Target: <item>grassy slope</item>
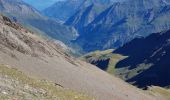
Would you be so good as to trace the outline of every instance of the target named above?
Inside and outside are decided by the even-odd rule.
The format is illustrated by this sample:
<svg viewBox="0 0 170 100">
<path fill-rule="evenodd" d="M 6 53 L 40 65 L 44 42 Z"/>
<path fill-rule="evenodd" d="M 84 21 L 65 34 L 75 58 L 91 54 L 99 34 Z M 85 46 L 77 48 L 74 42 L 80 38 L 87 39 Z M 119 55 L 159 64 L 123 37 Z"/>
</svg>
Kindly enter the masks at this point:
<svg viewBox="0 0 170 100">
<path fill-rule="evenodd" d="M 156 86 L 152 86 L 151 88 L 150 86 L 147 92 L 151 95 L 155 96 L 161 100 L 170 100 L 170 90 L 159 87 Z"/>
<path fill-rule="evenodd" d="M 109 61 L 108 65 L 103 65 L 107 67 L 107 69 L 105 71 L 111 74 L 113 74 L 119 77 L 124 80 L 126 80 L 133 77 L 134 76 L 140 73 L 142 70 L 147 69 L 152 65 L 150 64 L 141 64 L 137 67 L 133 69 L 130 69 L 129 71 L 128 67 L 117 68 L 115 69 L 117 63 L 122 60 L 128 57 L 126 56 L 124 56 L 120 54 L 117 54 L 113 53 L 114 49 L 108 49 L 110 50 L 100 51 L 95 51 L 85 55 L 82 57 L 80 58 L 87 62 L 91 63 L 93 62 L 94 64 L 94 62 L 98 63 L 104 60 L 110 59 L 109 60 Z"/>
<path fill-rule="evenodd" d="M 6 100 L 10 99 L 14 99 L 14 97 L 18 97 L 17 100 L 23 99 L 27 99 L 28 95 L 33 99 L 42 99 L 43 97 L 43 100 L 57 100 L 55 99 L 64 100 L 92 100 L 92 98 L 84 94 L 69 90 L 70 89 L 65 89 L 61 87 L 50 82 L 48 82 L 44 80 L 37 80 L 29 77 L 23 73 L 15 69 L 12 69 L 7 67 L 3 65 L 0 65 L 0 75 L 1 83 L 0 85 L 2 85 L 1 81 L 2 82 L 3 82 L 2 80 L 5 76 L 5 83 L 7 80 L 7 82 L 11 81 L 11 84 L 6 84 L 10 87 L 11 87 L 8 92 L 11 91 L 12 91 L 13 88 L 16 88 L 19 90 L 15 90 L 12 94 L 8 93 L 2 91 L 4 90 L 0 88 L 0 98 L 2 98 Z M 23 89 L 25 85 L 26 86 L 30 88 L 31 88 L 31 90 Z M 22 91 L 22 93 L 19 93 L 18 91 Z M 34 90 L 36 92 L 30 92 Z M 15 83 L 19 83 L 20 84 L 15 84 Z M 17 91 L 17 93 L 15 93 L 16 91 Z M 20 89 L 17 88 L 22 88 Z M 44 91 L 46 92 L 41 92 Z M 40 90 L 42 91 L 39 91 Z"/>
<path fill-rule="evenodd" d="M 119 54 L 114 54 L 112 53 L 114 49 L 111 49 L 103 51 L 98 51 L 92 52 L 80 58 L 86 61 L 87 62 L 99 61 L 109 59 L 109 64 L 105 66 L 107 66 L 107 67 L 106 71 L 111 74 L 114 74 L 115 70 L 115 67 L 117 63 L 118 62 L 123 59 L 126 58 L 126 57 Z"/>
<path fill-rule="evenodd" d="M 138 68 L 140 69 L 138 69 L 137 68 L 131 71 L 132 72 L 127 72 L 127 69 L 122 68 L 118 69 L 115 69 L 116 64 L 121 60 L 127 57 L 121 55 L 112 53 L 113 49 L 109 49 L 111 50 L 99 51 L 91 52 L 91 53 L 84 55 L 86 56 L 84 56 L 80 58 L 88 62 L 97 61 L 97 60 L 110 59 L 109 62 L 108 66 L 107 64 L 107 69 L 106 71 L 111 74 L 116 74 L 117 76 L 117 73 L 122 73 L 126 75 L 128 77 L 132 77 L 134 75 L 138 74 L 138 70 L 140 70 L 145 69 L 143 68 L 149 68 L 146 66 L 150 66 L 148 65 L 138 65 L 141 66 L 143 66 L 142 69 Z M 168 90 L 164 88 L 153 86 L 152 87 L 148 87 L 150 88 L 146 91 L 144 92 L 148 93 L 148 94 L 153 96 L 156 97 L 157 100 L 170 100 L 170 90 Z M 120 78 L 124 79 L 124 75 L 121 76 L 120 74 L 119 77 L 122 77 Z"/>
</svg>

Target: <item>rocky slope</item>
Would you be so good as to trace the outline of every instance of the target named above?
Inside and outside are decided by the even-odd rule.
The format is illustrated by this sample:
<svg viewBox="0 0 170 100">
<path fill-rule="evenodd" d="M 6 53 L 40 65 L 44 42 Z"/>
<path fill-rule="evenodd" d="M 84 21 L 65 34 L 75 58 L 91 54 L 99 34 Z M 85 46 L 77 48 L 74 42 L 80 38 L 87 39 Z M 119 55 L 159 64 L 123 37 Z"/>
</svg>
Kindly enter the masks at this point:
<svg viewBox="0 0 170 100">
<path fill-rule="evenodd" d="M 64 89 L 63 87 L 48 81 L 31 78 L 20 71 L 16 70 L 18 69 L 13 69 L 9 67 L 11 66 L 0 65 L 0 98 L 3 100 L 77 100 L 75 99 L 82 100 L 92 100 L 93 98 L 86 95 L 82 93 L 75 92 L 68 89 Z"/>
<path fill-rule="evenodd" d="M 146 94 L 142 91 L 135 88 L 125 83 L 119 79 L 114 77 L 99 69 L 91 65 L 84 62 L 78 60 L 70 56 L 64 52 L 62 50 L 55 42 L 44 39 L 36 34 L 31 32 L 17 24 L 12 22 L 6 17 L 0 15 L 0 64 L 11 66 L 11 68 L 16 68 L 24 73 L 29 76 L 35 77 L 41 79 L 45 79 L 51 81 L 56 84 L 66 89 L 71 89 L 78 92 L 82 92 L 94 97 L 98 100 L 109 100 L 114 98 L 116 100 L 154 100 L 154 97 L 150 96 Z M 11 83 L 18 87 L 17 83 Z M 6 81 L 11 79 L 7 77 Z M 1 92 L 6 95 L 6 90 L 5 92 Z M 37 91 L 37 95 L 39 95 L 39 91 Z M 33 87 L 31 86 L 25 86 L 28 87 Z"/>
<path fill-rule="evenodd" d="M 107 9 L 98 15 L 90 24 L 86 25 L 87 26 L 82 29 L 84 30 L 80 32 L 81 34 L 77 40 L 74 42 L 81 46 L 86 52 L 97 50 L 102 50 L 112 48 L 116 48 L 131 40 L 136 37 L 145 36 L 149 35 L 151 33 L 158 32 L 169 29 L 170 27 L 169 17 L 170 15 L 170 1 L 168 0 L 127 0 L 129 1 L 115 3 Z M 82 22 L 81 24 L 75 25 L 77 26 L 81 26 Z"/>
</svg>

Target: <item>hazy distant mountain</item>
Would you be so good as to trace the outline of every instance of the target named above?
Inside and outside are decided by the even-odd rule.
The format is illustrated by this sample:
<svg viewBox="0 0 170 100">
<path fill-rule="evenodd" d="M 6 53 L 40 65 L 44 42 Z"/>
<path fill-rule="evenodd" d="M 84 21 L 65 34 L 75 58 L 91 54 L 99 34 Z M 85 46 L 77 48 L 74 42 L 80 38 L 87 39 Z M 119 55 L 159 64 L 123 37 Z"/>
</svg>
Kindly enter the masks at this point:
<svg viewBox="0 0 170 100">
<path fill-rule="evenodd" d="M 38 18 L 42 17 L 38 11 L 32 7 L 21 0 L 1 0 L 0 3 L 0 11 L 6 14 L 8 14 L 8 16 L 12 15 L 11 16 L 15 14 L 15 16 L 20 17 L 24 17 L 21 19 L 26 18 L 24 19 L 29 18 Z"/>
<path fill-rule="evenodd" d="M 64 1 L 60 1 L 55 3 L 55 4 L 48 8 L 43 11 L 42 12 L 46 15 L 50 17 L 64 21 L 66 20 L 79 10 L 80 10 L 80 9 L 85 7 L 85 8 L 93 4 L 98 4 L 96 3 L 104 4 L 116 1 L 118 0 L 66 0 Z M 101 9 L 100 7 L 99 9 Z"/>
<path fill-rule="evenodd" d="M 52 5 L 58 1 L 64 1 L 62 0 L 42 0 L 44 1 L 40 0 L 22 0 L 25 2 L 33 6 L 37 9 L 41 11 L 42 10 Z"/>
<path fill-rule="evenodd" d="M 65 25 L 72 26 L 76 28 L 79 32 L 80 34 L 82 29 L 83 28 L 93 21 L 100 13 L 110 6 L 113 2 L 108 0 L 109 1 L 102 2 L 104 1 L 93 1 L 89 2 L 89 1 L 84 2 L 84 5 L 90 5 L 88 6 L 82 7 L 71 17 L 65 22 Z"/>
<path fill-rule="evenodd" d="M 10 17 L 14 20 L 17 20 L 17 22 L 21 23 L 26 26 L 33 30 L 40 31 L 42 33 L 46 34 L 51 37 L 59 40 L 65 43 L 69 44 L 69 41 L 74 40 L 77 36 L 78 35 L 75 29 L 71 27 L 68 27 L 54 20 L 52 20 L 48 18 L 41 15 L 36 9 L 22 1 L 23 0 L 1 0 L 0 3 L 0 12 Z"/>
<path fill-rule="evenodd" d="M 49 7 L 42 11 L 46 16 L 50 17 L 64 21 L 76 12 L 77 10 L 83 2 L 83 0 L 69 0 L 65 1 L 61 1 L 57 2 L 53 5 L 50 7 Z"/>
<path fill-rule="evenodd" d="M 136 37 L 145 36 L 149 35 L 151 33 L 169 29 L 170 27 L 170 19 L 169 21 L 170 15 L 170 5 L 169 0 L 127 0 L 129 1 L 119 3 L 115 3 L 107 9 L 101 13 L 89 24 L 85 27 L 83 29 L 83 33 L 81 30 L 81 34 L 80 37 L 74 42 L 79 44 L 86 51 L 101 50 L 105 49 L 118 47 L 131 40 Z M 81 22 L 80 24 L 76 24 L 76 26 L 81 26 L 82 24 Z M 84 17 L 78 15 L 78 18 L 82 18 Z M 77 16 L 74 16 L 76 20 Z"/>
</svg>

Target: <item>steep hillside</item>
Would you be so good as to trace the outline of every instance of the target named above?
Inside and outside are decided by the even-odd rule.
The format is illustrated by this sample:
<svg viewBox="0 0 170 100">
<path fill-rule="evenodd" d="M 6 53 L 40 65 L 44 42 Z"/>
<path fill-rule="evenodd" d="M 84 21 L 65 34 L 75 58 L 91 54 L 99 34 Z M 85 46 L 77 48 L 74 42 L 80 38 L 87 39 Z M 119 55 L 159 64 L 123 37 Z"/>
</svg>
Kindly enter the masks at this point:
<svg viewBox="0 0 170 100">
<path fill-rule="evenodd" d="M 43 33 L 51 37 L 61 41 L 67 44 L 70 44 L 70 41 L 76 39 L 76 38 L 78 35 L 77 31 L 74 28 L 65 26 L 60 23 L 56 21 L 45 17 L 40 14 L 36 9 L 29 5 L 25 3 L 21 0 L 0 0 L 0 12 L 4 14 L 12 19 L 17 22 L 20 23 L 30 29 L 37 32 L 38 29 L 38 32 Z"/>
<path fill-rule="evenodd" d="M 146 94 L 142 91 L 135 88 L 115 77 L 110 75 L 103 71 L 93 66 L 82 61 L 80 61 L 70 56 L 63 51 L 55 42 L 44 39 L 31 32 L 17 24 L 12 22 L 6 17 L 0 15 L 0 64 L 11 66 L 11 68 L 16 68 L 24 73 L 29 76 L 36 77 L 40 79 L 46 79 L 47 81 L 51 81 L 57 85 L 61 86 L 65 89 L 70 89 L 78 92 L 85 93 L 90 96 L 94 97 L 98 100 L 108 100 L 113 98 L 116 100 L 154 100 L 154 97 L 150 96 Z M 6 76 L 5 80 L 10 80 L 10 77 Z M 11 83 L 18 87 L 17 83 Z M 32 85 L 30 85 L 25 88 L 32 87 Z M 39 91 L 35 90 L 36 91 L 39 96 Z M 6 90 L 3 94 L 7 94 Z M 20 80 L 13 80 L 18 82 Z M 18 77 L 22 79 L 22 76 Z M 70 99 L 73 96 L 71 95 Z M 22 95 L 22 90 L 21 93 Z M 27 95 L 27 91 L 26 92 Z"/>
<path fill-rule="evenodd" d="M 115 75 L 132 84 L 137 86 L 141 88 L 146 88 L 149 86 L 153 85 L 168 88 L 170 87 L 169 68 L 169 56 L 170 58 L 169 51 L 170 44 L 169 43 L 170 35 L 170 31 L 166 31 L 159 33 L 155 33 L 145 38 L 137 38 L 126 44 L 122 47 L 119 48 L 115 50 L 98 51 L 90 53 L 82 57 L 85 61 L 95 65 L 101 69 L 113 75 Z"/>
<path fill-rule="evenodd" d="M 166 89 L 156 86 L 151 86 L 153 87 L 149 87 L 148 92 L 149 94 L 157 96 L 155 95 L 157 95 L 158 100 L 170 100 L 170 96 L 169 93 L 170 95 L 170 90 Z M 158 95 L 159 95 L 159 96 L 158 97 Z"/>
<path fill-rule="evenodd" d="M 115 67 L 117 63 L 121 60 L 125 59 L 126 57 L 122 55 L 118 54 L 114 54 L 113 52 L 114 50 L 112 49 L 108 49 L 110 50 L 101 51 L 97 51 L 89 53 L 81 57 L 80 59 L 87 62 L 92 64 L 105 71 L 109 73 L 110 74 L 114 75 L 116 74 L 116 70 L 117 70 Z"/>
<path fill-rule="evenodd" d="M 132 83 L 140 87 L 145 87 L 149 85 L 154 85 L 164 87 L 169 87 L 170 85 L 170 75 L 169 64 L 170 66 L 169 59 L 170 55 L 169 54 L 170 41 L 169 43 L 170 35 L 170 31 L 164 31 L 166 32 L 156 33 L 151 35 L 145 38 L 138 38 L 126 44 L 122 47 L 113 52 L 125 55 L 129 57 L 119 62 L 116 66 L 116 68 L 118 68 L 123 71 L 122 72 L 121 75 L 126 78 L 127 81 Z"/>
<path fill-rule="evenodd" d="M 20 100 L 31 100 L 29 99 L 38 100 L 76 100 L 90 100 L 94 99 L 91 97 L 86 96 L 88 95 L 82 94 L 74 91 L 68 90 L 70 89 L 65 89 L 61 86 L 51 82 L 43 80 L 39 80 L 32 78 L 31 78 L 23 73 L 15 69 L 10 68 L 10 66 L 0 65 L 0 87 L 1 85 L 0 92 L 0 96 L 1 100 L 14 100 L 12 99 Z"/>
<path fill-rule="evenodd" d="M 83 29 L 83 33 L 81 30 L 81 34 L 79 37 L 75 42 L 81 46 L 86 52 L 97 50 L 102 50 L 112 48 L 116 48 L 131 40 L 136 37 L 145 36 L 149 35 L 151 33 L 158 32 L 169 29 L 170 27 L 170 19 L 169 21 L 170 13 L 170 1 L 168 0 L 127 0 L 129 1 L 115 3 L 96 17 L 93 21 L 84 28 Z M 78 24 L 77 26 L 82 26 Z"/>
</svg>

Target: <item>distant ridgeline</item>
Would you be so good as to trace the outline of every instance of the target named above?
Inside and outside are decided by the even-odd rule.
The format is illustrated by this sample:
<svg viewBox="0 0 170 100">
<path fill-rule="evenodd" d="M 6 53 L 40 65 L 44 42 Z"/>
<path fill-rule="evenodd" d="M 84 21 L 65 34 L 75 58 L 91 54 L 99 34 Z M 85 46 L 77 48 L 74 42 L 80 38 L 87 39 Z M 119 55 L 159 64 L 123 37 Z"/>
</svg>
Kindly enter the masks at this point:
<svg viewBox="0 0 170 100">
<path fill-rule="evenodd" d="M 91 5 L 83 9 L 78 10 L 75 14 L 66 21 L 65 24 L 66 25 L 74 26 L 79 32 L 79 37 L 73 42 L 76 43 L 81 47 L 87 52 L 97 50 L 103 50 L 111 48 L 116 48 L 121 46 L 136 37 L 148 36 L 150 33 L 161 32 L 161 31 L 170 29 L 170 0 L 126 0 L 128 1 L 113 3 L 110 7 L 102 5 L 96 4 Z M 103 8 L 101 7 L 107 8 L 107 9 L 98 13 L 98 8 Z"/>
<path fill-rule="evenodd" d="M 62 0 L 64 1 L 59 1 L 54 4 L 51 6 L 43 10 L 42 13 L 47 16 L 58 20 L 65 21 L 72 16 L 78 11 L 81 9 L 83 10 L 87 8 L 86 7 L 90 6 L 91 5 L 100 5 L 100 8 L 96 9 L 97 12 L 93 12 L 95 13 L 99 13 L 99 12 L 104 10 L 105 9 L 101 7 L 108 5 L 106 6 L 108 6 L 112 4 L 114 2 L 119 1 L 119 2 L 123 0 Z M 93 17 L 92 15 L 91 17 Z"/>
<path fill-rule="evenodd" d="M 85 52 L 89 52 L 97 50 L 104 50 L 112 48 L 117 48 L 128 42 L 136 37 L 143 37 L 147 36 L 151 33 L 160 32 L 164 30 L 170 29 L 170 0 L 120 0 L 123 2 L 112 0 L 70 0 L 57 2 L 57 3 L 41 12 L 44 14 L 55 19 L 65 21 L 63 25 L 63 23 L 43 16 L 41 13 L 31 6 L 25 3 L 21 0 L 1 0 L 0 5 L 0 11 L 9 17 L 11 17 L 17 21 L 21 23 L 37 33 L 42 33 L 53 38 L 61 41 L 80 52 L 81 51 Z M 56 11 L 61 14 L 61 18 L 58 18 L 52 15 L 50 15 L 54 13 L 54 15 L 59 16 L 56 12 L 48 12 L 50 13 L 49 15 L 45 13 L 47 10 L 47 13 L 50 9 L 54 9 L 50 11 Z"/>
<path fill-rule="evenodd" d="M 0 12 L 21 24 L 28 28 L 36 33 L 44 34 L 45 35 L 61 41 L 70 46 L 72 46 L 70 42 L 71 41 L 76 39 L 78 35 L 77 31 L 72 27 L 68 27 L 59 22 L 55 20 L 53 20 L 44 16 L 37 10 L 31 6 L 27 4 L 21 0 L 1 0 L 0 3 Z"/>
</svg>

